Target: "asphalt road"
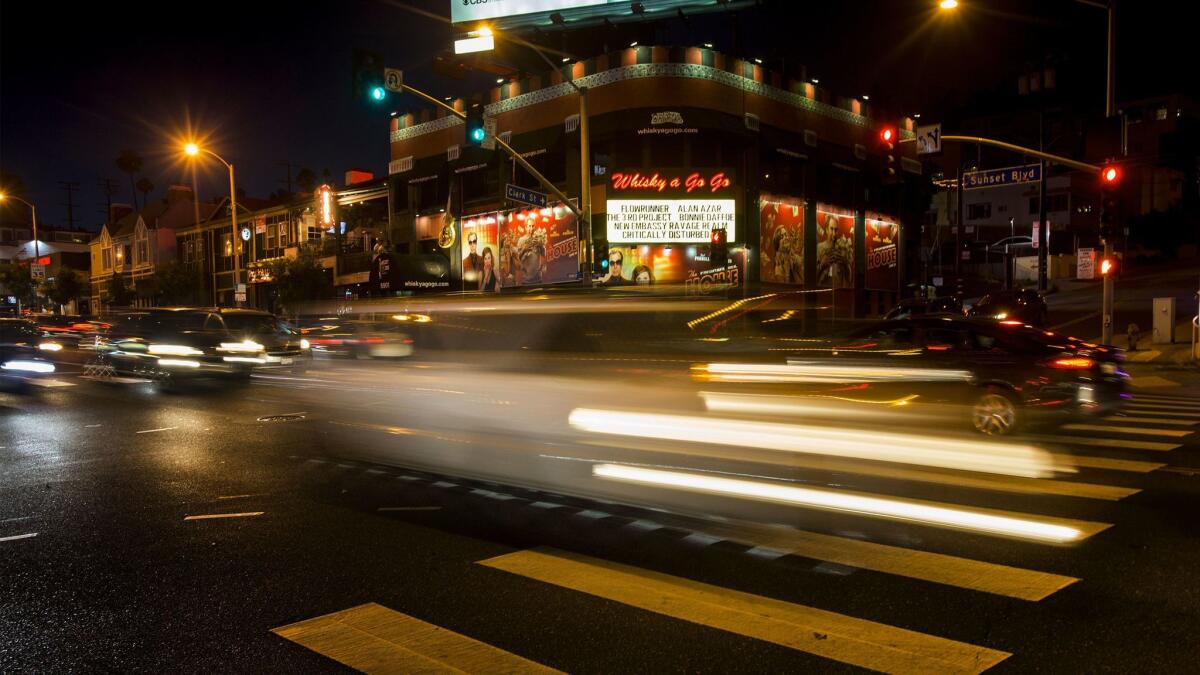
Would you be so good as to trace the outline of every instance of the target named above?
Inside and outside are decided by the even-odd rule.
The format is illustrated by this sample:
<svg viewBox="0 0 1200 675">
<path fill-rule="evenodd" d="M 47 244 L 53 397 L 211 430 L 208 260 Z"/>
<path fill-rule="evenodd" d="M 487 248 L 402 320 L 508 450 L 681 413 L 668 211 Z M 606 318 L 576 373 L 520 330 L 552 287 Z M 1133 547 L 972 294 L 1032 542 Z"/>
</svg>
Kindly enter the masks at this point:
<svg viewBox="0 0 1200 675">
<path fill-rule="evenodd" d="M 1085 458 L 1078 472 L 1031 488 L 898 476 L 843 467 L 789 468 L 788 477 L 803 484 L 1063 519 L 1097 528 L 1075 545 L 1056 545 L 789 506 L 627 489 L 598 494 L 573 469 L 582 452 L 559 442 L 552 420 L 523 434 L 503 418 L 464 424 L 480 403 L 455 398 L 477 394 L 516 411 L 535 405 L 527 387 L 552 385 L 513 377 L 511 402 L 473 384 L 471 372 L 415 363 L 344 363 L 311 371 L 304 378 L 257 377 L 249 384 L 170 393 L 136 382 L 101 383 L 64 371 L 24 398 L 0 394 L 0 672 L 251 671 L 316 672 L 378 667 L 386 656 L 414 659 L 400 673 L 455 660 L 463 670 L 531 670 L 534 664 L 569 672 L 839 672 L 871 668 L 901 672 L 981 671 L 1003 672 L 1192 671 L 1200 654 L 1200 548 L 1196 504 L 1200 486 L 1200 398 L 1188 394 L 1200 378 L 1178 371 L 1139 371 L 1138 407 L 1093 429 L 1041 430 L 1034 442 L 1061 455 Z M 614 378 L 675 376 L 669 365 L 625 361 L 563 377 L 604 397 Z M 636 451 L 679 458 L 677 447 L 631 448 L 615 442 L 592 445 L 594 457 L 623 459 Z M 722 466 L 730 457 L 711 453 L 703 461 Z M 354 609 L 337 619 L 295 624 Z"/>
</svg>

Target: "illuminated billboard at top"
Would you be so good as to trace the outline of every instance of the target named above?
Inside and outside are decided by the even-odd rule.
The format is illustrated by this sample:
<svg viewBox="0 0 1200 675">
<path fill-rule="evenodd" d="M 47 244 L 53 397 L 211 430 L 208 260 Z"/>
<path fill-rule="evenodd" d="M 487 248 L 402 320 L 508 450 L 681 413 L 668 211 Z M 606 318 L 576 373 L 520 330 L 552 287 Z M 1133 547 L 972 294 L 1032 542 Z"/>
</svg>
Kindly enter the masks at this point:
<svg viewBox="0 0 1200 675">
<path fill-rule="evenodd" d="M 608 0 L 451 0 L 451 18 L 453 23 L 457 23 L 486 20 L 542 12 L 551 12 L 589 6 L 606 4 Z"/>
<path fill-rule="evenodd" d="M 723 11 L 753 4 L 750 0 L 642 0 L 638 3 L 640 12 L 635 13 L 630 0 L 450 0 L 451 19 L 454 24 L 488 21 L 495 27 L 502 29 L 526 28 L 536 26 L 549 28 L 554 25 L 553 15 L 558 14 L 564 24 L 587 25 L 609 20 L 613 22 L 652 20 L 658 15 L 674 15 L 681 10 L 691 14 L 715 11 Z"/>
</svg>

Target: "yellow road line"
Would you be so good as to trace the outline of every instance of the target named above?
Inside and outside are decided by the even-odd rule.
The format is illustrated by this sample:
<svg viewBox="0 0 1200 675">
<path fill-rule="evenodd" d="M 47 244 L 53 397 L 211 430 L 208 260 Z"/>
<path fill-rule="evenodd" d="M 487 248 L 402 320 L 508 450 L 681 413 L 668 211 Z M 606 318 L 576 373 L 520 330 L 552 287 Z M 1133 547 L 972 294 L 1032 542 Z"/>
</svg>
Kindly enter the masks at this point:
<svg viewBox="0 0 1200 675">
<path fill-rule="evenodd" d="M 1181 444 L 1149 441 L 1141 441 L 1105 438 L 1092 438 L 1080 436 L 1045 435 L 1029 436 L 1029 440 L 1044 442 L 1129 449 L 1168 452 L 1181 447 Z"/>
<path fill-rule="evenodd" d="M 360 606 L 273 629 L 273 633 L 354 669 L 369 673 L 395 673 L 399 674 L 445 672 L 532 673 L 556 673 L 560 672 L 500 649 L 373 603 Z"/>
<path fill-rule="evenodd" d="M 198 515 L 186 516 L 183 520 L 190 521 L 217 519 L 252 517 L 263 515 L 264 512 L 225 513 Z"/>
<path fill-rule="evenodd" d="M 1131 460 L 1124 460 L 1101 457 L 1079 456 L 1068 456 L 1067 459 L 1079 467 L 1131 472 L 1140 473 L 1148 473 L 1164 466 L 1166 464 Z"/>
<path fill-rule="evenodd" d="M 847 664 L 889 673 L 926 673 L 933 672 L 980 673 L 1010 657 L 1008 653 L 813 608 L 575 554 L 549 549 L 523 551 L 481 561 L 482 565 L 682 620 L 777 644 Z"/>
<path fill-rule="evenodd" d="M 703 521 L 656 513 L 654 521 L 665 526 L 696 531 L 710 536 L 838 564 L 903 577 L 1031 601 L 1039 601 L 1075 582 L 1077 578 L 947 555 L 789 528 L 773 527 L 754 523 Z"/>
<path fill-rule="evenodd" d="M 1185 420 L 1166 418 L 1142 417 L 1138 417 L 1118 415 L 1103 417 L 1103 420 L 1117 422 L 1134 424 L 1138 423 L 1149 424 L 1156 424 L 1172 426 L 1193 426 L 1200 424 L 1200 420 Z"/>
<path fill-rule="evenodd" d="M 1133 427 L 1085 424 L 1069 424 L 1061 426 L 1063 430 L 1078 431 L 1085 431 L 1113 433 L 1181 438 L 1190 435 L 1193 431 L 1187 430 L 1148 429 Z"/>
</svg>

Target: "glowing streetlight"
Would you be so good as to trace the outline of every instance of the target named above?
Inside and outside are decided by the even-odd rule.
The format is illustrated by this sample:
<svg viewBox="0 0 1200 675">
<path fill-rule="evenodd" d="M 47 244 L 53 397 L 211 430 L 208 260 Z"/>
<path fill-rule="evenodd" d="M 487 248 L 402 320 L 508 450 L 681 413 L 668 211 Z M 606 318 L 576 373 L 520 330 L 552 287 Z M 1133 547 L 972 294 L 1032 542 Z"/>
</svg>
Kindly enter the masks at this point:
<svg viewBox="0 0 1200 675">
<path fill-rule="evenodd" d="M 940 0 L 939 7 L 944 10 L 952 10 L 957 8 L 959 3 L 955 0 Z"/>
<path fill-rule="evenodd" d="M 29 207 L 31 211 L 31 218 L 34 249 L 34 264 L 38 264 L 40 257 L 38 230 L 36 218 L 36 206 L 32 203 L 14 195 L 7 195 L 0 192 L 0 202 L 9 199 L 17 201 Z M 35 290 L 35 296 L 37 295 Z"/>
<path fill-rule="evenodd" d="M 202 152 L 213 157 L 226 166 L 229 178 L 230 200 L 232 231 L 232 252 L 234 261 L 233 278 L 233 290 L 236 304 L 241 304 L 236 300 L 240 278 L 240 255 L 236 249 L 239 235 L 237 217 L 235 178 L 234 166 L 213 151 L 200 147 L 195 141 L 184 144 L 183 152 L 190 157 L 196 157 Z M 214 295 L 216 292 L 216 286 L 214 282 Z"/>
</svg>

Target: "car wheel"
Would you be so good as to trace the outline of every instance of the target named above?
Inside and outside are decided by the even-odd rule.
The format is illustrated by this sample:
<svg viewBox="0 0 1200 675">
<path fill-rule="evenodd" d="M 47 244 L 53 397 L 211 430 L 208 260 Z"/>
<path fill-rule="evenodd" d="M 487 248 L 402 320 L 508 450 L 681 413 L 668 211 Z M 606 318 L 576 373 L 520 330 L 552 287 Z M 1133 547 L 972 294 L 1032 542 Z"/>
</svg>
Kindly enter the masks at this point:
<svg viewBox="0 0 1200 675">
<path fill-rule="evenodd" d="M 1001 436 L 1013 433 L 1018 426 L 1019 416 L 1016 402 L 1012 396 L 998 387 L 990 387 L 978 397 L 972 407 L 971 414 L 972 424 L 977 431 L 986 435 Z"/>
</svg>

